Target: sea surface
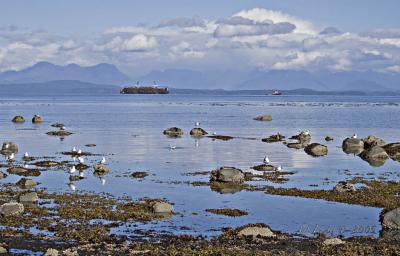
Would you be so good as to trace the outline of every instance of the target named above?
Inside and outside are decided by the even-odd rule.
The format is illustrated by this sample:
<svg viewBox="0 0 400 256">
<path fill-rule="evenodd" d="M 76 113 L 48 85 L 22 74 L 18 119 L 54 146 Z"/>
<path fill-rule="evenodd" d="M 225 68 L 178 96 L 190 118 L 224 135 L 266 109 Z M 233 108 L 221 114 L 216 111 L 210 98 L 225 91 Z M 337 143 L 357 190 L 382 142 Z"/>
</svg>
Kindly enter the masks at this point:
<svg viewBox="0 0 400 256">
<path fill-rule="evenodd" d="M 328 96 L 211 96 L 189 95 L 114 95 L 94 96 L 72 95 L 66 96 L 20 97 L 0 95 L 0 142 L 11 140 L 20 145 L 16 160 L 20 161 L 25 151 L 34 156 L 50 156 L 59 161 L 72 159 L 59 153 L 74 147 L 105 156 L 112 172 L 106 176 L 105 184 L 90 169 L 85 172 L 87 178 L 75 183 L 75 191 L 69 185 L 68 170 L 52 169 L 32 178 L 40 183 L 39 187 L 55 192 L 107 192 L 117 197 L 128 196 L 136 200 L 144 197 L 164 198 L 173 203 L 176 214 L 170 219 L 143 224 L 130 222 L 122 228 L 114 229 L 113 232 L 130 236 L 141 236 L 137 229 L 143 229 L 158 233 L 190 234 L 210 237 L 220 234 L 223 227 L 234 227 L 250 223 L 265 223 L 274 230 L 301 235 L 312 235 L 316 232 L 330 231 L 328 235 L 358 236 L 363 235 L 378 236 L 380 231 L 379 216 L 381 209 L 304 198 L 269 195 L 262 192 L 239 191 L 235 193 L 222 194 L 212 190 L 207 186 L 193 186 L 189 182 L 210 180 L 208 175 L 188 175 L 188 173 L 210 171 L 221 166 L 232 166 L 245 170 L 262 162 L 266 154 L 273 164 L 282 166 L 283 170 L 296 173 L 286 177 L 289 181 L 279 184 L 266 181 L 254 181 L 249 183 L 258 186 L 270 185 L 276 187 L 310 189 L 331 189 L 339 181 L 360 177 L 400 181 L 400 163 L 389 160 L 381 167 L 373 167 L 356 156 L 345 154 L 340 147 L 343 140 L 356 132 L 360 138 L 372 134 L 381 137 L 387 142 L 400 142 L 400 97 Z M 306 129 L 311 131 L 312 141 L 328 145 L 329 151 L 328 156 L 317 158 L 311 157 L 302 150 L 290 149 L 281 143 L 264 143 L 260 139 L 279 132 L 288 137 Z M 229 141 L 212 140 L 206 137 L 199 139 L 191 137 L 189 132 L 196 122 L 210 133 L 240 137 Z M 248 211 L 250 215 L 234 218 L 205 212 L 210 208 L 236 208 Z M 74 134 L 63 139 L 46 135 L 47 131 L 56 130 L 49 125 L 60 121 Z M 175 126 L 182 128 L 186 133 L 180 138 L 169 138 L 163 135 L 163 129 Z M 255 122 L 254 117 L 263 114 L 273 115 L 273 122 Z M 147 171 L 150 175 L 143 179 L 135 179 L 128 176 L 135 171 Z M 34 114 L 39 114 L 46 120 L 40 124 L 33 124 L 29 121 Z M 15 124 L 10 121 L 16 115 L 22 115 L 28 120 L 22 124 Z M 21 177 L 10 175 L 0 183 L 16 182 Z M 100 160 L 101 156 L 85 157 L 87 163 L 94 164 Z M 324 142 L 326 134 L 335 138 L 333 142 Z M 98 145 L 89 149 L 83 145 L 92 143 Z M 169 146 L 177 146 L 172 151 Z"/>
</svg>

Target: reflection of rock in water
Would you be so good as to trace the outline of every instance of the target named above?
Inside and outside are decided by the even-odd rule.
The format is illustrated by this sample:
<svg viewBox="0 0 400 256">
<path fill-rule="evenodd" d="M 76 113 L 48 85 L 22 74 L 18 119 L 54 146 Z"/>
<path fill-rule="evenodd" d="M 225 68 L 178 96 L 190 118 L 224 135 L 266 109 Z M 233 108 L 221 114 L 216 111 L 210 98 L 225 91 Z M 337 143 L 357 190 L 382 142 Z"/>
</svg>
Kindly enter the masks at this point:
<svg viewBox="0 0 400 256">
<path fill-rule="evenodd" d="M 377 167 L 382 166 L 389 157 L 385 150 L 382 147 L 378 146 L 374 146 L 374 147 L 364 150 L 359 156 L 364 160 L 368 162 L 371 166 L 373 166 Z"/>
<path fill-rule="evenodd" d="M 211 181 L 210 186 L 211 190 L 217 192 L 221 194 L 233 194 L 237 192 L 239 192 L 245 188 L 245 185 L 241 184 L 230 183 L 222 182 L 214 182 L 216 181 L 212 182 Z"/>
</svg>

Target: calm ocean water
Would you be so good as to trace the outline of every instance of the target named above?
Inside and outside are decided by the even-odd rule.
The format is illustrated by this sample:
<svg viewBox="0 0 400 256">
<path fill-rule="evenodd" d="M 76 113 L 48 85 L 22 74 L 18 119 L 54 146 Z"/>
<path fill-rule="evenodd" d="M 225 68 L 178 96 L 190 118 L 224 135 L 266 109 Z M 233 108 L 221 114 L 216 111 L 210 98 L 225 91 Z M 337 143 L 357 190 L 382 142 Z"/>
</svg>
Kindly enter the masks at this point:
<svg viewBox="0 0 400 256">
<path fill-rule="evenodd" d="M 247 169 L 261 162 L 266 154 L 274 164 L 282 165 L 284 170 L 295 172 L 286 183 L 280 184 L 257 180 L 251 184 L 310 189 L 330 189 L 339 181 L 358 176 L 373 178 L 385 177 L 392 180 L 399 180 L 399 163 L 389 160 L 383 166 L 373 167 L 356 156 L 343 154 L 340 146 L 343 139 L 356 133 L 361 137 L 374 134 L 389 142 L 400 141 L 400 97 L 292 96 L 271 97 L 265 96 L 207 96 L 185 95 L 130 95 L 84 96 L 79 95 L 36 97 L 15 97 L 0 95 L 0 141 L 9 140 L 16 142 L 21 149 L 15 158 L 20 159 L 25 151 L 34 156 L 53 156 L 60 160 L 71 160 L 59 152 L 71 150 L 74 146 L 83 150 L 106 155 L 111 172 L 107 177 L 104 185 L 90 170 L 86 171 L 87 179 L 75 183 L 78 192 L 89 191 L 110 193 L 116 196 L 127 195 L 135 199 L 144 197 L 165 198 L 174 204 L 175 211 L 180 213 L 168 220 L 137 225 L 129 225 L 114 232 L 133 236 L 137 227 L 159 231 L 210 236 L 218 234 L 223 227 L 233 227 L 249 223 L 265 223 L 275 230 L 297 234 L 304 225 L 321 229 L 362 226 L 374 226 L 375 230 L 371 233 L 346 231 L 345 235 L 379 235 L 379 214 L 381 209 L 316 200 L 268 195 L 262 192 L 249 192 L 243 191 L 232 194 L 221 194 L 213 191 L 208 187 L 194 187 L 187 183 L 193 181 L 208 181 L 208 175 L 188 176 L 189 172 L 208 171 L 224 165 Z M 267 144 L 260 139 L 279 132 L 289 137 L 304 129 L 311 130 L 312 142 L 318 142 L 329 146 L 329 155 L 319 158 L 310 157 L 301 150 L 290 149 L 281 143 Z M 46 171 L 34 179 L 41 183 L 39 187 L 58 192 L 70 191 L 67 170 L 56 170 Z M 214 141 L 208 138 L 194 139 L 187 134 L 197 121 L 201 122 L 201 127 L 210 132 L 232 136 L 258 138 L 257 140 L 235 139 L 228 141 Z M 206 213 L 205 209 L 224 207 L 237 208 L 249 211 L 249 216 L 234 218 Z M 75 133 L 64 139 L 49 136 L 45 133 L 55 129 L 49 126 L 56 121 L 65 123 L 67 130 Z M 172 125 L 184 129 L 186 135 L 177 139 L 166 138 L 161 132 Z M 127 177 L 132 171 L 145 170 L 151 175 L 142 180 Z M 254 122 L 253 117 L 261 114 L 270 114 L 275 119 L 271 122 Z M 46 121 L 35 126 L 29 119 L 35 114 L 40 114 Z M 14 124 L 10 121 L 14 115 L 22 115 L 28 120 L 23 124 Z M 10 175 L 2 183 L 15 182 L 21 177 Z M 100 160 L 99 155 L 85 159 L 91 164 Z M 324 142 L 326 134 L 336 139 L 332 142 Z M 95 143 L 95 148 L 85 148 L 84 144 Z M 177 150 L 169 150 L 170 145 L 175 145 Z"/>
</svg>

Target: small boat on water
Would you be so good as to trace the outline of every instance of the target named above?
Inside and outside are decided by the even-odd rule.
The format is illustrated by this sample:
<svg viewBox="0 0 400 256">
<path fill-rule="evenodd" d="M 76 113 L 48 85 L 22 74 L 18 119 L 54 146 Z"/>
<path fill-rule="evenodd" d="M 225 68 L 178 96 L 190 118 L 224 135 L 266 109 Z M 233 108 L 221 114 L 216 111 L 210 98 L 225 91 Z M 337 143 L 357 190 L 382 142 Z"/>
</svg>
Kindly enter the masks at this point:
<svg viewBox="0 0 400 256">
<path fill-rule="evenodd" d="M 273 90 L 271 94 L 273 96 L 283 95 L 282 94 L 281 92 L 277 90 Z"/>
</svg>

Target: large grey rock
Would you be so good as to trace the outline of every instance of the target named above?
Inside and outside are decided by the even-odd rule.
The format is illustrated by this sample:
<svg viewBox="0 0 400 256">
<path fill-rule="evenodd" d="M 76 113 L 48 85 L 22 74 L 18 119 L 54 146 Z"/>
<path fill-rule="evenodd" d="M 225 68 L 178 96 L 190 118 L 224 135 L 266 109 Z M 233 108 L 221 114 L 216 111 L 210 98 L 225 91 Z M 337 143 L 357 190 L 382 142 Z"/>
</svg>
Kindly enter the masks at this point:
<svg viewBox="0 0 400 256">
<path fill-rule="evenodd" d="M 25 122 L 25 120 L 23 116 L 18 116 L 20 115 L 16 116 L 12 119 L 12 122 L 17 123 L 21 123 Z"/>
<path fill-rule="evenodd" d="M 382 224 L 385 228 L 392 229 L 400 229 L 400 207 L 386 213 L 383 215 Z"/>
<path fill-rule="evenodd" d="M 32 119 L 32 123 L 39 123 L 43 122 L 43 118 L 37 115 L 35 115 Z"/>
<path fill-rule="evenodd" d="M 6 203 L 0 206 L 0 214 L 4 216 L 9 216 L 18 215 L 24 212 L 24 208 L 23 204 L 14 202 L 10 202 L 12 203 Z"/>
<path fill-rule="evenodd" d="M 157 214 L 169 214 L 173 213 L 173 206 L 166 202 L 160 201 L 158 202 L 154 202 L 152 205 L 152 211 Z"/>
<path fill-rule="evenodd" d="M 378 166 L 382 165 L 389 157 L 389 156 L 383 148 L 379 146 L 374 146 L 374 147 L 364 150 L 360 155 L 361 158 L 369 162 L 371 165 Z"/>
<path fill-rule="evenodd" d="M 400 142 L 396 142 L 398 143 L 391 143 L 384 146 L 383 147 L 384 149 L 392 159 L 399 161 L 400 161 Z"/>
<path fill-rule="evenodd" d="M 17 153 L 18 151 L 18 145 L 11 141 L 5 141 L 2 146 L 1 153 L 1 154 L 8 155 L 6 154 Z"/>
<path fill-rule="evenodd" d="M 323 156 L 327 154 L 328 153 L 328 149 L 327 146 L 319 144 L 320 143 L 313 143 L 305 147 L 304 151 L 308 154 L 316 157 Z"/>
<path fill-rule="evenodd" d="M 19 180 L 16 184 L 18 186 L 22 188 L 29 188 L 33 187 L 37 185 L 37 182 L 36 182 L 31 179 L 30 179 L 23 178 Z"/>
<path fill-rule="evenodd" d="M 364 148 L 364 143 L 362 140 L 355 138 L 347 138 L 343 141 L 342 146 L 342 148 L 345 153 L 350 154 L 350 153 L 354 154 L 358 154 L 362 152 Z"/>
<path fill-rule="evenodd" d="M 24 203 L 34 203 L 38 201 L 39 199 L 39 198 L 36 192 L 26 192 L 28 193 L 21 194 L 18 199 L 19 202 Z"/>
<path fill-rule="evenodd" d="M 382 146 L 386 145 L 385 141 L 382 139 L 372 135 L 369 136 L 363 139 L 364 144 L 364 148 L 367 149 L 371 148 L 372 147 L 377 146 L 384 147 Z"/>
<path fill-rule="evenodd" d="M 245 176 L 242 170 L 232 167 L 222 167 L 220 168 L 212 171 L 211 176 L 211 181 L 223 182 L 238 183 L 243 183 L 245 178 Z"/>
<path fill-rule="evenodd" d="M 257 227 L 249 226 L 251 227 L 246 227 L 239 231 L 238 235 L 241 236 L 250 236 L 254 238 L 261 237 L 267 238 L 274 237 L 276 236 L 270 228 L 266 227 Z"/>
<path fill-rule="evenodd" d="M 172 128 L 168 128 L 163 131 L 163 134 L 171 137 L 178 137 L 183 135 L 184 133 L 182 129 L 177 127 L 170 127 Z"/>
<path fill-rule="evenodd" d="M 205 130 L 199 127 L 195 127 L 197 128 L 193 128 L 190 132 L 190 135 L 195 136 L 203 136 L 208 134 Z"/>
</svg>

